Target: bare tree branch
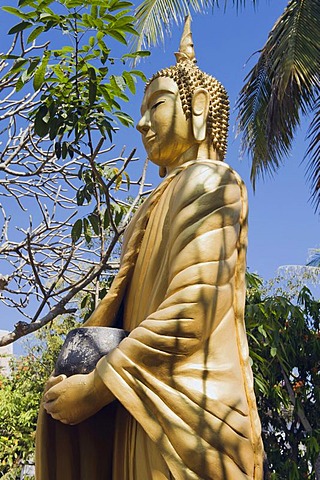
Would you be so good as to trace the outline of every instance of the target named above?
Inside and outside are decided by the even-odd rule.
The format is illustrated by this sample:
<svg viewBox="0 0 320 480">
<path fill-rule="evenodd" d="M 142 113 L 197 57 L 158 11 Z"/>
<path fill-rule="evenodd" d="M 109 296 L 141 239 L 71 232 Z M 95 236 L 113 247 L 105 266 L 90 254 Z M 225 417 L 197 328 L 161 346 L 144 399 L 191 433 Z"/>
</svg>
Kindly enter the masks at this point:
<svg viewBox="0 0 320 480">
<path fill-rule="evenodd" d="M 9 333 L 0 339 L 0 346 L 6 345 L 40 328 L 60 315 L 77 311 L 80 294 L 90 295 L 98 304 L 101 287 L 107 285 L 117 269 L 120 250 L 119 240 L 135 209 L 146 194 L 145 167 L 140 178 L 129 179 L 126 170 L 129 163 L 137 160 L 134 149 L 127 157 L 123 147 L 119 155 L 113 153 L 116 145 L 108 143 L 100 122 L 104 120 L 104 113 L 92 107 L 93 116 L 79 137 L 74 133 L 75 127 L 71 125 L 72 135 L 69 130 L 41 135 L 41 130 L 37 129 L 37 114 L 41 105 L 45 112 L 47 107 L 43 100 L 48 93 L 54 74 L 54 68 L 46 69 L 43 83 L 31 94 L 28 86 L 36 70 L 29 69 L 33 64 L 37 70 L 42 65 L 41 60 L 49 50 L 49 42 L 26 44 L 23 39 L 24 32 L 20 32 L 13 37 L 12 44 L 0 58 L 0 153 L 0 300 L 6 312 L 14 312 L 16 324 Z M 54 67 L 62 68 L 67 56 L 56 59 L 53 55 Z M 85 102 L 88 94 L 78 83 L 79 90 Z M 41 116 L 43 124 L 51 120 Z"/>
<path fill-rule="evenodd" d="M 282 366 L 281 365 L 281 369 L 282 373 L 285 383 L 292 405 L 297 407 L 297 414 L 306 432 L 312 432 L 312 428 L 306 416 L 304 411 L 300 405 L 296 405 L 295 395 L 288 377 L 285 372 Z"/>
</svg>

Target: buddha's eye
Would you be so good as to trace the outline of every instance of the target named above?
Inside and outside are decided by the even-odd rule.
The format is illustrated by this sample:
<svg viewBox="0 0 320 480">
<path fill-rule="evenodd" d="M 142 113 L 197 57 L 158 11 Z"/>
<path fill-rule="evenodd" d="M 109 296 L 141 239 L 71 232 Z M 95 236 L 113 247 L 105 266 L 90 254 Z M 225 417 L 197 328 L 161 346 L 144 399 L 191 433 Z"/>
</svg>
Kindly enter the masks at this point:
<svg viewBox="0 0 320 480">
<path fill-rule="evenodd" d="M 151 110 L 155 110 L 157 107 L 165 102 L 165 100 L 161 100 L 157 102 L 153 105 L 152 104 Z"/>
</svg>

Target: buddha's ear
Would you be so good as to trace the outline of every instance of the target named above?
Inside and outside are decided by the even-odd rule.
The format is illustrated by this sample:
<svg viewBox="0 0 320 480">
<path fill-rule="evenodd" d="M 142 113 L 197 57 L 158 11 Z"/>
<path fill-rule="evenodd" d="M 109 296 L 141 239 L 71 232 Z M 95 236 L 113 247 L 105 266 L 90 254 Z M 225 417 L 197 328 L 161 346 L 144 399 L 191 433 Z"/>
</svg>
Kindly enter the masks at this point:
<svg viewBox="0 0 320 480">
<path fill-rule="evenodd" d="M 209 110 L 210 98 L 210 94 L 206 89 L 202 88 L 198 88 L 193 92 L 192 103 L 192 122 L 193 134 L 196 141 L 200 143 L 205 140 L 206 136 L 207 120 Z"/>
</svg>

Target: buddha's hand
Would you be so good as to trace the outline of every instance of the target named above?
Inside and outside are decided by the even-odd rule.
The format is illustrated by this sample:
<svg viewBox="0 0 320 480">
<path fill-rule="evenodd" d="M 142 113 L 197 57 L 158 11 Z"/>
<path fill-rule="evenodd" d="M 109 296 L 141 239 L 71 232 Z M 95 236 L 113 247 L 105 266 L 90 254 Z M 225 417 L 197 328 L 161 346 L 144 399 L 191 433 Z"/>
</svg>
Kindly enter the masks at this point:
<svg viewBox="0 0 320 480">
<path fill-rule="evenodd" d="M 75 425 L 85 420 L 97 412 L 110 401 L 110 392 L 104 384 L 97 373 L 95 371 L 84 375 L 75 375 L 68 378 L 64 375 L 60 375 L 56 377 L 50 377 L 46 386 L 46 391 L 44 395 L 44 407 L 47 413 L 51 415 L 54 419 L 58 420 L 66 424 Z"/>
</svg>

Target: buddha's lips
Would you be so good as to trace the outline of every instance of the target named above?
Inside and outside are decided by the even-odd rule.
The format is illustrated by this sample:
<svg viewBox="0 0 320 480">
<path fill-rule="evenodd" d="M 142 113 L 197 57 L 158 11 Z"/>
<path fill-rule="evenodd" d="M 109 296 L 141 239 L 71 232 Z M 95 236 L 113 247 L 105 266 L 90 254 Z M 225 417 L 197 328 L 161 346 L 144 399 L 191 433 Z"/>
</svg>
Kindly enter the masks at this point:
<svg viewBox="0 0 320 480">
<path fill-rule="evenodd" d="M 144 140 L 147 144 L 148 143 L 155 139 L 156 135 L 154 134 L 146 136 L 145 135 Z"/>
</svg>

